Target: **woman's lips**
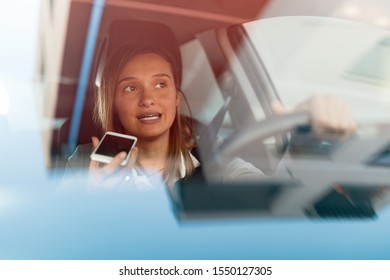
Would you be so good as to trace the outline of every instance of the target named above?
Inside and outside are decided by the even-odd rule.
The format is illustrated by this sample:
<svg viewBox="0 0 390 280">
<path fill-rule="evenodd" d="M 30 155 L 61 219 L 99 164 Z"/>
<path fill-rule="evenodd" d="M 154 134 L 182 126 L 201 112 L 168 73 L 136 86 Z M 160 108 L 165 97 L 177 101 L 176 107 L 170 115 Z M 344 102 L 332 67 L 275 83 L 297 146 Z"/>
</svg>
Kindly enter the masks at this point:
<svg viewBox="0 0 390 280">
<path fill-rule="evenodd" d="M 137 118 L 138 119 L 142 121 L 154 121 L 160 119 L 162 115 L 159 113 L 148 113 L 146 114 L 138 115 Z"/>
</svg>

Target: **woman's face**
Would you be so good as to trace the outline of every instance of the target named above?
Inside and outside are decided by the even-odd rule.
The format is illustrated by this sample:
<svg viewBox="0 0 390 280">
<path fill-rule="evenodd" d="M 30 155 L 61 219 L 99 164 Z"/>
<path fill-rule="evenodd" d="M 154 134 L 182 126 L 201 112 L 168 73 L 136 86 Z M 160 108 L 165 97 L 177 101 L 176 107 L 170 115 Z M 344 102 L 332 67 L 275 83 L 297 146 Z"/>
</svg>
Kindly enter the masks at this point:
<svg viewBox="0 0 390 280">
<path fill-rule="evenodd" d="M 171 67 L 169 63 L 164 58 L 157 54 L 152 53 L 138 54 L 128 62 L 120 73 L 117 80 L 114 101 L 115 110 L 119 118 L 127 133 L 142 139 L 149 140 L 161 137 L 165 137 L 169 140 L 169 131 L 176 114 L 176 109 L 179 103 L 179 99 Z"/>
</svg>

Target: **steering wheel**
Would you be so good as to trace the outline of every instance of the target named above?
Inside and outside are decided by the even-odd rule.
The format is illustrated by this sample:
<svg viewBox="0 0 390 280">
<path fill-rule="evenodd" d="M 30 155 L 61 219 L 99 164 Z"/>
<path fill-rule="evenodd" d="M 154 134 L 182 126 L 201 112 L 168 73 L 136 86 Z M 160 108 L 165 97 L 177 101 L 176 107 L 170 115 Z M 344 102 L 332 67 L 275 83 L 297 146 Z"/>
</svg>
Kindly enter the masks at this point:
<svg viewBox="0 0 390 280">
<path fill-rule="evenodd" d="M 215 174 L 222 174 L 219 172 L 226 163 L 231 161 L 234 155 L 238 153 L 242 147 L 250 144 L 255 141 L 261 141 L 271 136 L 283 133 L 300 126 L 310 125 L 311 121 L 310 113 L 304 112 L 295 112 L 278 116 L 274 116 L 250 126 L 236 133 L 232 136 L 224 141 L 207 160 L 203 164 L 207 174 L 211 174 L 211 178 Z"/>
</svg>

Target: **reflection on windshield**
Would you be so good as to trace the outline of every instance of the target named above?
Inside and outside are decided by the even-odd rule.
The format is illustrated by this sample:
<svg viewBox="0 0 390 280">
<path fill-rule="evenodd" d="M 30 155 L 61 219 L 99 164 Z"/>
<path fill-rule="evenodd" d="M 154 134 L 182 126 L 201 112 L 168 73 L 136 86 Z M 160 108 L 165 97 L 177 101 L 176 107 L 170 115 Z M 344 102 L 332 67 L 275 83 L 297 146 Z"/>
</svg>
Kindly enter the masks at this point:
<svg viewBox="0 0 390 280">
<path fill-rule="evenodd" d="M 245 24 L 245 28 L 252 43 L 264 62 L 280 97 L 285 104 L 292 107 L 313 94 L 335 95 L 346 102 L 351 108 L 356 119 L 359 124 L 374 124 L 380 122 L 387 122 L 390 118 L 390 93 L 390 50 L 387 45 L 390 32 L 380 28 L 350 21 L 329 18 L 309 17 L 288 17 L 271 19 Z"/>
</svg>

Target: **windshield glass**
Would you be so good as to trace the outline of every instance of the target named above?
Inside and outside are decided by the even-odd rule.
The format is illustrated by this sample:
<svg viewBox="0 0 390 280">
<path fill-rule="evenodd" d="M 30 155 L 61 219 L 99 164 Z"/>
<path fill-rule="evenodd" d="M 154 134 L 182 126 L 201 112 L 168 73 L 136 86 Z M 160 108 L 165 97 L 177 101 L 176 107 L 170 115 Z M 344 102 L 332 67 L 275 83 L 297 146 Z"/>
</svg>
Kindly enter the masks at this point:
<svg viewBox="0 0 390 280">
<path fill-rule="evenodd" d="M 95 77 L 79 75 L 83 58 L 97 54 L 96 49 L 84 51 L 93 1 L 24 1 L 22 10 L 19 1 L 8 1 L 14 10 L 0 9 L 1 28 L 0 63 L 0 253 L 0 259 L 302 259 L 384 259 L 390 256 L 389 160 L 390 82 L 390 37 L 387 30 L 348 21 L 315 17 L 274 18 L 251 21 L 245 17 L 215 17 L 205 10 L 193 14 L 189 8 L 167 7 L 158 18 L 160 0 L 138 6 L 139 1 L 106 1 L 104 19 L 126 18 L 127 12 L 138 20 L 140 9 L 150 21 L 170 19 L 176 35 L 181 35 L 180 47 L 183 66 L 182 89 L 193 111 L 192 119 L 183 118 L 184 123 L 193 121 L 196 125 L 193 138 L 174 153 L 172 184 L 167 184 L 163 173 L 168 157 L 150 173 L 130 159 L 131 168 L 123 172 L 122 161 L 116 162 L 118 169 L 99 169 L 104 176 L 92 182 L 97 186 L 117 175 L 121 176 L 116 189 L 89 189 L 94 169 L 107 167 L 98 161 L 91 164 L 92 140 L 88 130 L 92 127 L 92 102 L 83 108 L 86 117 L 79 133 L 89 136 L 76 143 L 83 153 L 74 166 L 69 156 L 78 150 L 68 148 L 69 134 L 58 140 L 62 127 L 69 130 L 79 84 L 87 85 L 86 96 L 92 100 L 96 89 Z M 270 110 L 272 101 L 279 99 L 292 111 L 297 104 L 317 95 L 334 95 L 350 106 L 358 127 L 349 137 L 322 138 L 311 135 L 308 114 L 302 112 L 303 121 L 289 123 L 291 115 L 280 118 Z M 174 70 L 166 57 L 141 53 L 134 68 L 143 67 L 148 56 L 165 70 L 150 75 L 158 80 L 152 87 L 156 92 L 170 87 Z M 165 110 L 150 110 L 134 115 L 136 120 L 151 126 L 164 117 Z M 239 39 L 247 47 L 241 50 L 228 39 L 229 28 L 245 31 Z M 70 181 L 71 189 L 63 189 L 67 170 L 85 181 Z M 167 145 L 186 138 L 188 130 L 184 129 L 176 133 L 175 141 L 164 140 Z M 169 95 L 166 107 L 179 108 L 177 99 Z M 136 85 L 126 85 L 126 90 L 137 91 L 144 80 L 138 78 Z M 188 177 L 182 154 L 193 164 Z M 147 183 L 147 188 L 131 185 L 134 178 Z M 104 46 L 105 30 L 99 30 L 99 47 Z M 187 22 L 199 22 L 199 27 L 187 31 Z M 147 137 L 137 137 L 137 148 L 141 149 Z M 200 1 L 214 4 L 216 10 L 222 1 Z M 266 86 L 260 90 L 256 87 L 257 81 Z M 165 147 L 155 145 L 155 152 Z M 219 181 L 221 175 L 230 182 Z M 134 110 L 121 111 L 132 115 Z M 284 139 L 275 141 L 275 134 Z M 178 5 L 185 1 L 171 1 Z M 134 80 L 131 75 L 123 80 Z"/>
<path fill-rule="evenodd" d="M 316 17 L 285 17 L 283 18 L 273 18 L 245 24 L 244 27 L 254 47 L 263 61 L 280 98 L 289 107 L 293 107 L 313 94 L 334 95 L 343 100 L 350 106 L 359 125 L 389 122 L 390 118 L 390 49 L 389 45 L 390 31 L 371 25 L 340 19 Z"/>
</svg>

